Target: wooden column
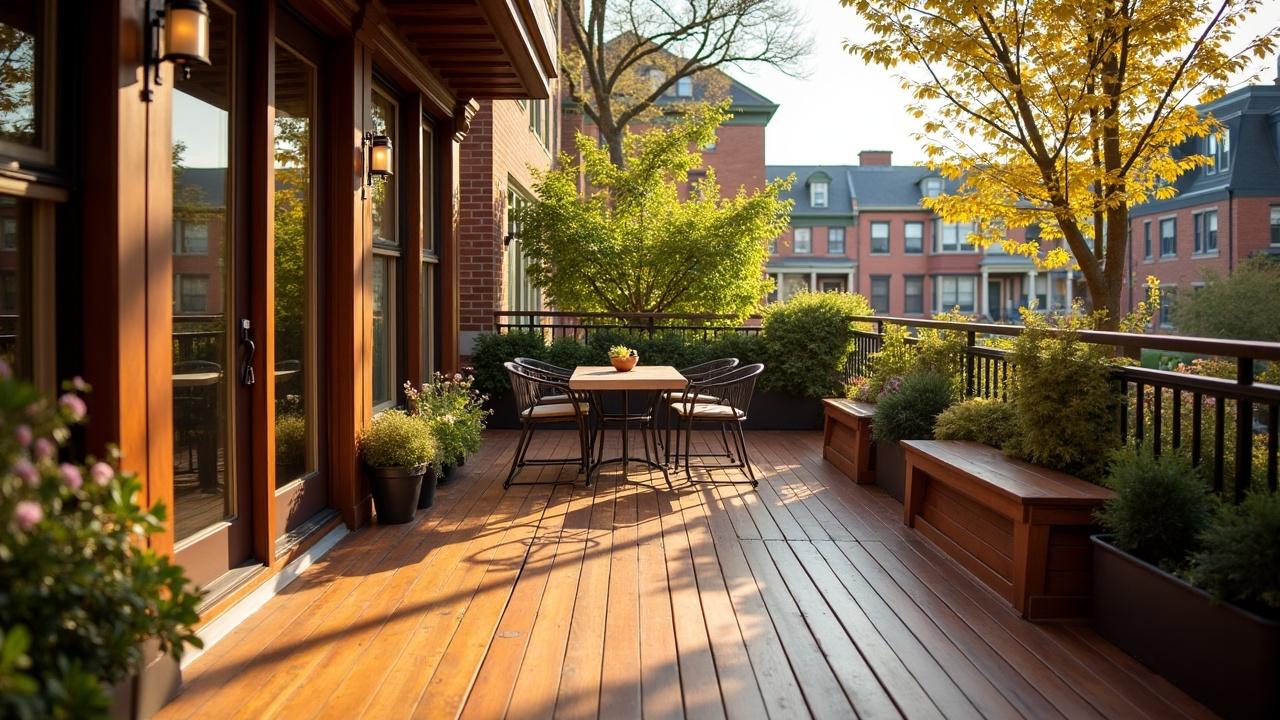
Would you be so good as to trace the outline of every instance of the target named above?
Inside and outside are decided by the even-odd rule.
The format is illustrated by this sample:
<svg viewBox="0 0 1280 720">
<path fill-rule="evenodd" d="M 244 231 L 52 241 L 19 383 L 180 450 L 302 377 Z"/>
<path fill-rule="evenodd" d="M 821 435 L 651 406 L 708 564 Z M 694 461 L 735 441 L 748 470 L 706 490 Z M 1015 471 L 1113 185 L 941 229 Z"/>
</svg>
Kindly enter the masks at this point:
<svg viewBox="0 0 1280 720">
<path fill-rule="evenodd" d="M 402 309 L 405 329 L 404 378 L 417 386 L 425 380 L 422 376 L 425 324 L 423 305 L 422 259 L 424 240 L 423 178 L 424 142 L 422 130 L 423 106 L 421 94 L 415 93 L 401 101 L 401 137 L 399 178 L 404 187 L 405 221 L 402 285 L 404 302 Z"/>
<path fill-rule="evenodd" d="M 460 146 L 479 107 L 475 100 L 458 104 L 454 117 L 454 132 L 445 136 L 443 151 L 439 154 L 440 170 L 440 189 L 439 194 L 442 217 L 440 242 L 441 258 L 439 266 L 441 287 L 440 300 L 441 370 L 446 373 L 458 372 L 460 364 L 459 332 L 460 328 L 460 306 L 459 287 L 460 279 L 458 226 L 460 207 L 459 191 L 460 175 Z"/>
</svg>

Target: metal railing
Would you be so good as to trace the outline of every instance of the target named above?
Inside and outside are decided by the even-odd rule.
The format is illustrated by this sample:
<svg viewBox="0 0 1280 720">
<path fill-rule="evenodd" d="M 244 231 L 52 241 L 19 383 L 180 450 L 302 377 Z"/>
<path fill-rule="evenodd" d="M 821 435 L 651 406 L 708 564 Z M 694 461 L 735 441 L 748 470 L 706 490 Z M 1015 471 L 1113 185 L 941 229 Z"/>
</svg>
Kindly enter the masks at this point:
<svg viewBox="0 0 1280 720">
<path fill-rule="evenodd" d="M 518 331 L 542 333 L 546 340 L 551 341 L 562 338 L 572 338 L 583 342 L 593 333 L 601 331 L 618 331 L 639 333 L 651 338 L 658 333 L 674 333 L 689 337 L 711 338 L 726 333 L 758 334 L 760 330 L 758 318 L 749 318 L 746 324 L 739 324 L 737 315 L 681 313 L 620 313 L 598 312 L 578 313 L 554 311 L 494 311 L 494 329 L 500 333 Z"/>
<path fill-rule="evenodd" d="M 1260 362 L 1280 363 L 1280 343 L 1097 331 L 1078 331 L 1077 336 L 1084 342 L 1114 348 L 1121 354 L 1137 358 L 1144 349 L 1231 360 L 1235 367 L 1234 379 L 1119 364 L 1112 370 L 1122 401 L 1116 428 L 1123 442 L 1149 443 L 1155 452 L 1189 446 L 1190 460 L 1197 466 L 1210 462 L 1208 473 L 1217 492 L 1224 491 L 1230 478 L 1232 497 L 1238 502 L 1255 482 L 1263 482 L 1269 490 L 1276 491 L 1280 437 L 1280 386 L 1257 383 L 1254 378 Z M 897 324 L 912 329 L 927 328 L 965 333 L 963 368 L 965 394 L 971 397 L 1006 397 L 1009 382 L 1016 372 L 1007 350 L 985 344 L 995 337 L 1020 335 L 1022 326 L 891 317 L 865 316 L 850 320 L 872 324 L 873 330 L 855 330 L 854 350 L 846 365 L 851 376 L 865 375 L 870 369 L 871 356 L 883 347 L 885 324 Z"/>
</svg>

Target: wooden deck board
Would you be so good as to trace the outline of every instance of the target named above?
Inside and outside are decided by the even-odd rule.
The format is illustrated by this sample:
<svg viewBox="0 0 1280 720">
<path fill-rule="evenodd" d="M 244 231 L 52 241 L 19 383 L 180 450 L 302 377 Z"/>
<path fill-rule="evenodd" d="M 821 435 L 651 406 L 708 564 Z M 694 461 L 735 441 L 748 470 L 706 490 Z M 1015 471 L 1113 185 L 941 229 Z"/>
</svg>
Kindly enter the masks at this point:
<svg viewBox="0 0 1280 720">
<path fill-rule="evenodd" d="M 761 491 L 740 485 L 688 485 L 680 472 L 669 490 L 658 472 L 606 472 L 588 489 L 570 466 L 529 469 L 527 479 L 576 479 L 577 485 L 500 487 L 516 441 L 514 432 L 489 432 L 485 447 L 410 525 L 372 528 L 353 534 L 187 669 L 184 690 L 159 718 L 222 717 L 715 718 L 872 717 L 1213 717 L 1206 710 L 1078 623 L 1038 625 L 1021 620 L 992 593 L 901 521 L 901 506 L 873 486 L 857 486 L 821 459 L 821 433 L 756 432 L 747 434 Z M 569 432 L 539 431 L 534 451 L 572 451 L 577 441 Z M 705 433 L 695 439 L 696 450 L 719 447 L 719 436 Z M 731 480 L 736 470 L 695 471 L 695 477 Z"/>
</svg>

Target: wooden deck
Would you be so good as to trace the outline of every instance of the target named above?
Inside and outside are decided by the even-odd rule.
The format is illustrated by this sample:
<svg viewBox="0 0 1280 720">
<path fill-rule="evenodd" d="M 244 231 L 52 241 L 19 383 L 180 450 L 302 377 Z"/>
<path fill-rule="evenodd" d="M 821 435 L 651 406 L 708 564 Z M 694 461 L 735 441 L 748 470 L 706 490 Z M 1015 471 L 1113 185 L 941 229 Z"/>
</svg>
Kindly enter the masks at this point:
<svg viewBox="0 0 1280 720">
<path fill-rule="evenodd" d="M 631 485 L 608 473 L 591 488 L 542 485 L 501 489 L 517 433 L 491 431 L 484 448 L 437 497 L 436 506 L 410 525 L 372 528 L 352 535 L 187 669 L 185 689 L 160 718 L 461 717 L 739 718 L 962 717 L 1212 717 L 1188 697 L 1097 637 L 1084 623 L 1034 624 L 1021 620 L 1005 603 L 902 523 L 902 507 L 874 487 L 857 486 L 821 460 L 821 433 L 752 432 L 747 437 L 763 480 L 757 493 L 746 486 L 664 486 L 659 478 Z M 569 432 L 539 433 L 535 447 L 568 450 L 577 442 Z M 548 480 L 563 471 L 550 467 L 527 471 Z"/>
</svg>

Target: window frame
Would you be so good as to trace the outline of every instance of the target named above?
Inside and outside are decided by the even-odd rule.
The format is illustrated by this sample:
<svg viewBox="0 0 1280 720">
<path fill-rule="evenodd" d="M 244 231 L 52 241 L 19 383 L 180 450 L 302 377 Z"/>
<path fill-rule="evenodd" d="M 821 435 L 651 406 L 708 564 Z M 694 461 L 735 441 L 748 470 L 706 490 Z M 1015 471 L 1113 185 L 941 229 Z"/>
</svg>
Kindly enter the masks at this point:
<svg viewBox="0 0 1280 720">
<path fill-rule="evenodd" d="M 1160 259 L 1177 258 L 1177 220 L 1176 216 L 1159 218 Z M 1165 228 L 1167 223 L 1172 229 L 1172 233 L 1168 236 L 1165 235 Z M 1168 237 L 1169 243 L 1169 251 L 1166 253 L 1166 237 Z"/>
<path fill-rule="evenodd" d="M 811 183 L 809 187 L 810 195 L 810 206 L 814 208 L 827 208 L 829 205 L 829 183 L 825 181 L 819 180 Z M 819 195 L 821 199 L 819 203 Z"/>
<path fill-rule="evenodd" d="M 1269 247 L 1280 247 L 1280 205 L 1269 205 L 1269 218 L 1270 237 Z"/>
<path fill-rule="evenodd" d="M 943 313 L 957 307 L 963 312 L 974 312 L 977 305 L 977 294 L 978 276 L 962 274 L 951 274 L 934 276 L 934 308 L 936 313 Z M 968 306 L 960 302 L 961 297 L 960 288 L 961 281 L 966 279 L 970 282 L 969 302 Z M 945 297 L 950 294 L 954 297 L 956 301 L 948 303 Z M 948 283 L 953 285 L 949 294 L 947 286 Z"/>
<path fill-rule="evenodd" d="M 924 275 L 903 275 L 903 293 L 904 301 L 903 314 L 923 315 L 925 311 L 924 298 Z M 909 292 L 909 288 L 912 283 L 918 283 L 918 293 L 913 293 Z M 918 309 L 912 309 L 911 298 L 915 297 L 918 302 Z"/>
<path fill-rule="evenodd" d="M 371 241 L 372 263 L 385 262 L 387 269 L 385 276 L 387 304 L 384 321 L 387 326 L 387 347 L 385 351 L 388 367 L 390 398 L 380 401 L 374 397 L 371 389 L 370 401 L 372 412 L 377 413 L 395 406 L 399 403 L 399 385 L 403 370 L 402 343 L 403 294 L 404 252 L 405 244 L 403 235 L 404 229 L 401 215 L 404 204 L 401 197 L 403 185 L 390 176 L 375 181 L 392 182 L 390 193 L 393 243 L 378 240 L 377 226 L 370 225 L 373 235 Z M 400 144 L 402 119 L 400 95 L 390 83 L 381 80 L 376 73 L 371 91 L 368 122 L 372 131 L 372 115 L 375 96 L 380 96 L 390 104 L 393 116 L 386 127 L 393 140 L 392 168 L 402 167 L 403 156 Z M 380 369 L 373 364 L 371 350 L 370 359 L 370 373 L 377 373 Z M 372 299 L 373 288 L 370 284 L 370 314 L 374 306 Z M 370 217 L 372 217 L 372 192 L 370 195 Z"/>
<path fill-rule="evenodd" d="M 800 255 L 812 255 L 812 228 L 808 227 L 798 227 L 793 229 L 793 254 Z M 800 240 L 802 231 L 804 234 L 804 248 L 802 251 Z"/>
<path fill-rule="evenodd" d="M 1151 230 L 1151 220 L 1143 220 L 1143 260 L 1149 262 L 1153 259 L 1152 251 Z"/>
<path fill-rule="evenodd" d="M 1214 256 L 1218 254 L 1218 208 L 1210 208 L 1193 213 L 1193 226 L 1194 230 L 1193 245 L 1193 256 Z M 1208 227 L 1212 219 L 1212 230 Z"/>
<path fill-rule="evenodd" d="M 943 222 L 940 218 L 934 220 L 934 254 L 975 254 L 980 250 L 976 244 L 967 241 L 968 236 L 976 231 L 976 223 L 951 223 Z M 955 233 L 954 247 L 947 248 L 946 235 L 949 229 L 954 229 Z M 961 226 L 967 228 L 962 240 L 960 233 Z"/>
<path fill-rule="evenodd" d="M 924 253 L 924 244 L 923 240 L 924 232 L 924 221 L 904 221 L 903 226 L 903 250 L 904 254 L 917 255 Z M 918 236 L 915 238 L 918 243 L 917 247 L 913 250 L 908 243 L 912 239 L 908 233 L 908 228 L 912 227 L 918 228 Z"/>
<path fill-rule="evenodd" d="M 892 279 L 892 275 L 882 274 L 870 275 L 868 286 L 868 300 L 873 310 L 878 313 L 887 314 L 890 310 L 891 305 Z M 879 295 L 876 288 L 878 282 L 883 282 L 884 286 L 883 293 L 883 308 L 877 304 L 877 295 Z"/>
<path fill-rule="evenodd" d="M 827 255 L 834 255 L 843 256 L 847 253 L 846 238 L 846 229 L 841 226 L 828 226 Z M 833 239 L 838 236 L 839 238 L 839 246 L 838 250 L 833 250 Z"/>
<path fill-rule="evenodd" d="M 869 227 L 868 235 L 869 239 L 869 254 L 874 255 L 887 255 L 891 254 L 891 221 L 871 221 Z M 877 237 L 877 229 L 883 229 L 883 237 Z M 882 248 L 877 249 L 877 241 L 883 240 Z"/>
<path fill-rule="evenodd" d="M 34 146 L 0 139 L 0 157 L 9 158 L 39 166 L 54 167 L 57 161 L 57 136 L 56 113 L 58 60 L 59 50 L 57 26 L 59 0 L 44 0 L 43 39 L 44 52 L 36 72 L 42 85 L 40 95 L 34 103 L 38 117 L 40 142 Z"/>
</svg>

